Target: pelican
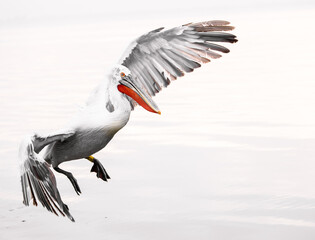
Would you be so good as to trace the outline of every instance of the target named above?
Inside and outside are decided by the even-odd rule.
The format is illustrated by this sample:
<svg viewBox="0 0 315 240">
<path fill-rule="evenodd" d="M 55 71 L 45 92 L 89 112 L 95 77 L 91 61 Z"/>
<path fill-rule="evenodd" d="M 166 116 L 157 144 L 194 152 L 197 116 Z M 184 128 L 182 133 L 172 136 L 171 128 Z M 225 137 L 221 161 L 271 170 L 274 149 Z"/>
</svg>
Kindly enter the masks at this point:
<svg viewBox="0 0 315 240">
<path fill-rule="evenodd" d="M 90 95 L 85 105 L 63 129 L 46 135 L 37 133 L 28 136 L 21 142 L 19 152 L 20 169 L 23 198 L 23 203 L 28 207 L 31 201 L 36 207 L 39 201 L 47 210 L 57 215 L 67 216 L 71 221 L 75 221 L 71 214 L 67 205 L 62 201 L 52 169 L 65 175 L 71 182 L 75 191 L 79 195 L 81 190 L 76 179 L 71 173 L 60 168 L 59 165 L 64 162 L 81 159 L 85 159 L 93 163 L 91 172 L 95 172 L 97 177 L 105 181 L 111 178 L 99 160 L 92 155 L 104 148 L 119 130 L 127 124 L 132 110 L 138 105 L 153 113 L 161 114 L 157 104 L 152 100 L 152 96 L 161 91 L 163 87 L 167 87 L 172 81 L 190 72 L 213 59 L 221 57 L 220 53 L 228 53 L 229 49 L 216 43 L 221 42 L 233 43 L 237 42 L 236 36 L 226 32 L 234 29 L 228 21 L 216 20 L 196 23 L 190 23 L 166 30 L 159 28 L 142 35 L 130 44 L 118 63 L 112 69 L 108 75 Z"/>
</svg>

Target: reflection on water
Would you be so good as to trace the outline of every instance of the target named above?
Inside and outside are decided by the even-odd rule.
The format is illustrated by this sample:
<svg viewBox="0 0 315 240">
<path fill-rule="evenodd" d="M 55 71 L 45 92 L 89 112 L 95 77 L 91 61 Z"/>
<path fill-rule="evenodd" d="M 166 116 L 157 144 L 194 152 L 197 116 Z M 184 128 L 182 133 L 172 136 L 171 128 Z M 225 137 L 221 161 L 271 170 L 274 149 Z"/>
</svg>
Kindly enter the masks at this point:
<svg viewBox="0 0 315 240">
<path fill-rule="evenodd" d="M 254 24 L 241 17 L 234 17 L 240 42 L 231 47 L 231 53 L 173 84 L 155 98 L 163 114 L 158 116 L 136 108 L 128 124 L 98 156 L 107 168 L 113 180 L 105 184 L 89 173 L 89 162 L 79 161 L 64 164 L 66 169 L 71 169 L 81 185 L 83 196 L 77 197 L 65 176 L 57 176 L 60 189 L 78 223 L 70 225 L 66 219 L 55 218 L 40 208 L 22 208 L 16 160 L 18 143 L 24 135 L 37 130 L 53 130 L 62 126 L 85 100 L 90 92 L 104 75 L 106 69 L 116 59 L 128 40 L 148 30 L 139 24 L 134 28 L 126 28 L 125 22 L 117 22 L 115 26 L 108 23 L 96 23 L 49 26 L 14 27 L 0 29 L 0 63 L 1 127 L 0 226 L 1 236 L 17 239 L 26 236 L 33 236 L 38 224 L 52 232 L 51 238 L 73 236 L 77 237 L 92 232 L 97 236 L 110 236 L 115 239 L 155 239 L 210 239 L 283 239 L 313 239 L 315 223 L 314 159 L 315 153 L 314 72 L 313 53 L 309 54 L 309 48 L 300 37 L 291 34 L 292 29 L 306 27 L 313 15 L 309 13 L 291 13 L 283 17 L 296 17 L 290 26 L 277 21 L 267 24 L 261 16 L 255 23 L 260 32 L 248 32 Z M 292 42 L 299 47 L 303 60 L 287 56 L 286 51 L 292 47 Z M 310 33 L 308 42 L 314 42 L 315 36 Z M 266 38 L 266 31 L 272 38 Z M 44 236 L 45 231 L 36 235 Z M 277 34 L 281 27 L 281 35 Z"/>
</svg>

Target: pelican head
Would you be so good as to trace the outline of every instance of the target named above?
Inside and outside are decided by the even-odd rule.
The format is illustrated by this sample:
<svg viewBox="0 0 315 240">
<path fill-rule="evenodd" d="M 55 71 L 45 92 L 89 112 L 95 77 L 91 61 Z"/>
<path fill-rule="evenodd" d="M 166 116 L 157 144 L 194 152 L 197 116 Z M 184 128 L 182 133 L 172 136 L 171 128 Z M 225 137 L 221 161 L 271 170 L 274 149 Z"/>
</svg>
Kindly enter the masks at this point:
<svg viewBox="0 0 315 240">
<path fill-rule="evenodd" d="M 135 101 L 141 106 L 148 111 L 155 113 L 161 114 L 161 113 L 156 104 L 149 95 L 143 90 L 141 88 L 137 82 L 135 80 L 132 75 L 130 71 L 127 67 L 120 65 L 119 65 L 114 68 L 113 75 L 114 81 L 117 86 L 118 91 L 121 92 L 126 98 L 126 95 L 133 99 Z"/>
</svg>

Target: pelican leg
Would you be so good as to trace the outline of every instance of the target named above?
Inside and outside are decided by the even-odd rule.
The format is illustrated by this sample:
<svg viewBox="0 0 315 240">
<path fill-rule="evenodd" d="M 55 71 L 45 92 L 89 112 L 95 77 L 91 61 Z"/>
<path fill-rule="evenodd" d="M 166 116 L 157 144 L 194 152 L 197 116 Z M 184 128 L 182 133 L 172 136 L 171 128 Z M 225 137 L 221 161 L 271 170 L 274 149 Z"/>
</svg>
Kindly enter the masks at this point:
<svg viewBox="0 0 315 240">
<path fill-rule="evenodd" d="M 101 163 L 101 162 L 92 156 L 90 156 L 86 158 L 88 160 L 94 163 L 93 164 L 93 165 L 91 169 L 91 172 L 95 172 L 97 177 L 102 179 L 102 180 L 106 181 L 111 178 L 110 177 Z"/>
<path fill-rule="evenodd" d="M 59 168 L 60 167 L 54 167 L 54 171 L 55 169 L 56 171 L 65 175 L 66 175 L 72 184 L 77 194 L 80 195 L 81 191 L 76 179 L 74 177 L 72 173 L 70 172 L 68 172 Z"/>
</svg>

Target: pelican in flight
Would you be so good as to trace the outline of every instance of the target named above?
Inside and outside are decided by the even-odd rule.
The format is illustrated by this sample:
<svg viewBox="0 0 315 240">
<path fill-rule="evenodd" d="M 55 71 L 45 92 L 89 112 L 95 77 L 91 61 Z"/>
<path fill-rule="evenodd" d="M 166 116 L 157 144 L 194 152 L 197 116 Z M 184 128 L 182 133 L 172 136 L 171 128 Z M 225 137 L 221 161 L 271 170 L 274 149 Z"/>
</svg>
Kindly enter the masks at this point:
<svg viewBox="0 0 315 240">
<path fill-rule="evenodd" d="M 91 94 L 85 105 L 62 130 L 45 135 L 36 133 L 25 138 L 21 143 L 19 153 L 21 180 L 23 199 L 23 203 L 28 206 L 31 202 L 37 206 L 39 201 L 48 211 L 65 216 L 74 221 L 68 207 L 62 200 L 57 187 L 56 179 L 51 167 L 56 171 L 65 175 L 69 179 L 78 195 L 81 193 L 79 185 L 72 173 L 59 168 L 60 163 L 80 159 L 85 159 L 93 163 L 91 172 L 95 172 L 98 178 L 107 181 L 110 177 L 100 161 L 92 155 L 105 147 L 117 132 L 127 124 L 132 110 L 138 105 L 151 112 L 161 114 L 160 110 L 151 97 L 169 85 L 171 81 L 181 77 L 199 67 L 204 63 L 210 62 L 210 58 L 215 59 L 221 57 L 220 53 L 228 53 L 229 49 L 216 43 L 226 42 L 231 43 L 237 42 L 236 36 L 226 32 L 235 29 L 226 21 L 216 20 L 203 22 L 187 24 L 167 30 L 160 28 L 149 32 L 141 36 L 131 43 L 119 62 L 113 68 L 108 75 Z"/>
</svg>

